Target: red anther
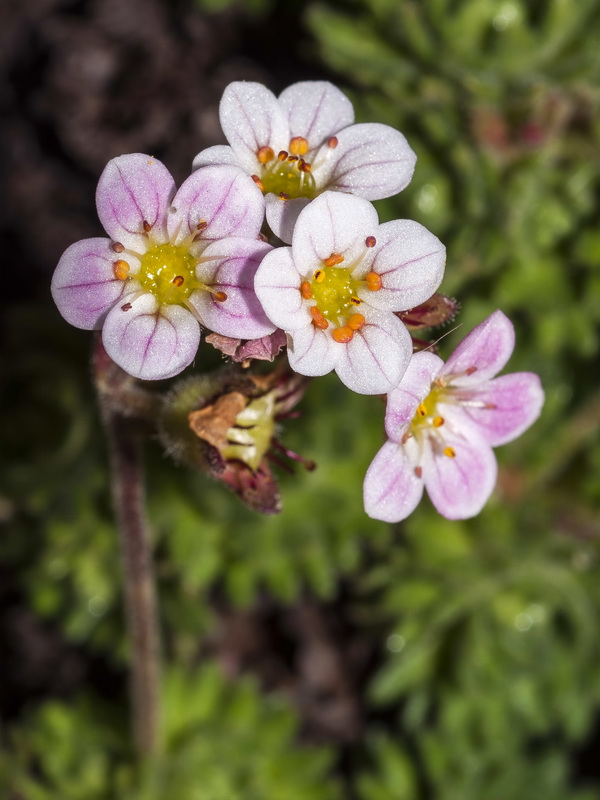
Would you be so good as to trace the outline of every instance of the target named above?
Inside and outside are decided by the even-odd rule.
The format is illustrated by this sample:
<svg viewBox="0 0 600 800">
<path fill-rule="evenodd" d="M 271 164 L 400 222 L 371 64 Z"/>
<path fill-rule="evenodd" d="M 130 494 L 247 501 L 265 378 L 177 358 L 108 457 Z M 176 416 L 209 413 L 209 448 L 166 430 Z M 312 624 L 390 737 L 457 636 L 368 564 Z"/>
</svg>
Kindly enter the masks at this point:
<svg viewBox="0 0 600 800">
<path fill-rule="evenodd" d="M 132 307 L 132 304 L 130 303 L 126 303 L 121 306 L 121 310 L 127 312 L 125 311 L 129 311 Z"/>
<path fill-rule="evenodd" d="M 268 237 L 263 233 L 261 232 L 259 232 L 258 237 L 257 235 L 258 240 L 263 242 L 268 243 L 269 241 Z"/>
<path fill-rule="evenodd" d="M 111 244 L 111 248 L 114 252 L 119 253 L 124 252 L 125 248 L 123 244 L 119 242 L 114 242 Z"/>
<path fill-rule="evenodd" d="M 300 159 L 298 166 L 299 170 L 305 173 L 310 173 L 311 171 L 311 165 L 303 159 Z"/>
<path fill-rule="evenodd" d="M 251 177 L 252 179 L 262 192 L 264 192 L 265 188 L 263 183 L 261 179 L 256 175 L 252 175 Z"/>
<path fill-rule="evenodd" d="M 274 158 L 274 152 L 272 148 L 268 146 L 262 146 L 257 152 L 257 159 L 261 164 L 265 164 Z"/>
<path fill-rule="evenodd" d="M 288 162 L 294 162 L 298 161 L 298 156 L 296 155 L 289 155 L 287 159 Z"/>
<path fill-rule="evenodd" d="M 127 261 L 120 259 L 113 263 L 113 271 L 115 276 L 118 280 L 125 281 L 128 277 L 130 267 Z"/>
<path fill-rule="evenodd" d="M 180 275 L 179 276 L 175 276 L 172 281 L 173 284 L 178 287 L 182 286 L 184 282 L 184 277 Z"/>
<path fill-rule="evenodd" d="M 354 331 L 348 326 L 342 326 L 332 331 L 332 336 L 335 341 L 339 343 L 347 343 L 351 341 L 354 335 Z"/>
<path fill-rule="evenodd" d="M 308 299 L 312 298 L 312 292 L 310 284 L 308 281 L 302 281 L 300 289 L 303 298 Z"/>
<path fill-rule="evenodd" d="M 329 324 L 318 307 L 314 306 L 310 308 L 310 312 L 312 319 L 314 325 L 319 328 L 323 330 L 327 329 Z"/>
<path fill-rule="evenodd" d="M 368 236 L 365 241 L 365 244 L 367 248 L 371 248 L 375 246 L 376 244 L 376 238 L 373 236 Z"/>
<path fill-rule="evenodd" d="M 471 375 L 475 373 L 477 371 L 478 367 L 476 366 L 471 366 L 465 371 L 467 375 Z"/>
<path fill-rule="evenodd" d="M 301 156 L 307 154 L 309 147 L 309 143 L 304 137 L 298 136 L 291 139 L 289 145 L 289 150 L 293 155 L 297 155 Z"/>
<path fill-rule="evenodd" d="M 350 298 L 350 302 L 354 305 L 356 306 L 360 306 L 362 302 L 359 298 L 353 296 L 353 297 Z"/>
<path fill-rule="evenodd" d="M 280 192 L 278 196 L 280 199 L 285 200 L 289 200 L 289 195 L 284 192 Z"/>
<path fill-rule="evenodd" d="M 327 267 L 331 267 L 336 265 L 344 261 L 344 256 L 340 254 L 336 253 L 332 253 L 328 258 L 323 260 L 323 264 Z"/>
<path fill-rule="evenodd" d="M 217 291 L 214 295 L 215 299 L 219 302 L 223 302 L 227 300 L 227 295 L 225 292 L 221 291 Z"/>
<path fill-rule="evenodd" d="M 208 224 L 208 222 L 204 220 L 201 220 L 197 223 L 196 228 L 197 230 L 201 231 L 207 228 Z"/>
<path fill-rule="evenodd" d="M 288 157 L 288 152 L 284 150 L 280 150 L 277 156 L 277 157 L 281 162 L 285 161 Z"/>
<path fill-rule="evenodd" d="M 366 321 L 364 316 L 361 314 L 354 314 L 349 317 L 347 323 L 347 327 L 354 331 L 358 331 L 364 326 Z"/>
<path fill-rule="evenodd" d="M 329 138 L 327 143 L 329 147 L 333 149 L 337 147 L 339 142 L 337 138 L 338 137 L 333 136 Z"/>
<path fill-rule="evenodd" d="M 143 222 L 143 229 L 145 233 L 149 233 L 152 228 L 152 227 L 145 219 Z"/>
<path fill-rule="evenodd" d="M 314 276 L 313 275 L 314 279 L 317 283 L 322 283 L 325 279 L 325 273 L 324 271 L 319 269 L 315 271 Z"/>
<path fill-rule="evenodd" d="M 422 468 L 421 466 L 417 466 L 416 468 L 415 466 L 414 472 L 417 478 L 421 478 L 422 476 Z"/>
<path fill-rule="evenodd" d="M 366 279 L 367 287 L 370 291 L 377 291 L 381 289 L 382 285 L 382 280 L 379 274 L 373 272 L 369 272 L 366 276 L 365 281 Z"/>
<path fill-rule="evenodd" d="M 487 402 L 484 406 L 484 409 L 489 410 L 494 410 L 498 407 L 497 406 L 496 404 Z"/>
</svg>

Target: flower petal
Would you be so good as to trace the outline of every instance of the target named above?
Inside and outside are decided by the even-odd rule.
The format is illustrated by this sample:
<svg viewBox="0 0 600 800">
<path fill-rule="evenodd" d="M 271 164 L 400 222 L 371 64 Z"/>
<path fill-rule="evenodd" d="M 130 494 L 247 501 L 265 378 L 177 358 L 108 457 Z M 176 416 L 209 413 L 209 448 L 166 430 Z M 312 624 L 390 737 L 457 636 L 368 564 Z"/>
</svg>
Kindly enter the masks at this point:
<svg viewBox="0 0 600 800">
<path fill-rule="evenodd" d="M 368 469 L 364 481 L 363 492 L 365 511 L 372 518 L 392 523 L 398 522 L 408 517 L 418 505 L 423 493 L 423 481 L 416 476 L 413 466 L 407 457 L 406 449 L 397 443 L 388 440 L 377 454 Z"/>
<path fill-rule="evenodd" d="M 303 136 L 309 143 L 309 152 L 320 146 L 326 139 L 354 122 L 354 112 L 352 104 L 346 96 L 333 84 L 323 81 L 306 81 L 293 84 L 284 90 L 279 97 L 279 102 L 287 114 L 291 137 Z"/>
<path fill-rule="evenodd" d="M 66 321 L 78 328 L 89 330 L 101 328 L 106 314 L 115 304 L 124 292 L 126 281 L 119 280 L 115 277 L 113 264 L 121 255 L 117 256 L 111 248 L 111 240 L 104 238 L 93 238 L 76 242 L 65 251 L 57 266 L 52 279 L 51 292 L 59 311 Z"/>
<path fill-rule="evenodd" d="M 351 195 L 332 192 L 326 192 L 313 200 L 300 214 L 294 230 L 292 246 L 294 260 L 300 272 L 304 275 L 315 270 L 321 261 L 328 258 L 333 254 L 342 254 L 351 249 L 352 245 L 377 231 L 378 225 L 378 217 L 375 208 L 366 200 Z"/>
<path fill-rule="evenodd" d="M 487 442 L 493 447 L 504 444 L 520 436 L 539 416 L 544 400 L 544 394 L 539 377 L 533 373 L 521 372 L 501 376 L 487 382 L 473 390 L 464 390 L 455 394 L 459 399 L 464 398 L 468 403 L 460 405 L 463 412 L 471 419 Z"/>
<path fill-rule="evenodd" d="M 459 432 L 446 430 L 442 439 L 431 439 L 424 443 L 421 466 L 426 489 L 434 505 L 440 514 L 449 519 L 464 519 L 472 517 L 479 513 L 489 498 L 495 486 L 497 475 L 497 464 L 492 449 L 486 441 L 477 435 L 475 429 L 464 429 Z M 447 447 L 453 448 L 454 457 L 446 456 L 443 451 Z"/>
<path fill-rule="evenodd" d="M 194 171 L 204 166 L 213 165 L 231 165 L 241 167 L 238 159 L 231 147 L 224 145 L 216 145 L 205 149 L 196 155 L 193 161 L 192 170 Z"/>
<path fill-rule="evenodd" d="M 266 220 L 273 233 L 286 244 L 291 244 L 296 222 L 300 213 L 310 202 L 309 198 L 292 198 L 286 199 L 269 192 L 265 197 L 266 211 Z"/>
<path fill-rule="evenodd" d="M 416 156 L 403 135 L 389 126 L 377 123 L 364 123 L 351 126 L 337 133 L 338 144 L 333 150 L 326 143 L 316 155 L 313 164 L 313 174 L 320 190 L 328 189 L 352 193 L 370 200 L 382 199 L 395 195 L 407 186 L 412 177 L 416 161 Z"/>
<path fill-rule="evenodd" d="M 256 184 L 238 167 L 223 165 L 206 166 L 193 173 L 181 186 L 173 199 L 168 221 L 169 239 L 175 244 L 183 244 L 195 235 L 205 243 L 231 236 L 239 236 L 257 239 L 264 217 L 264 198 Z"/>
<path fill-rule="evenodd" d="M 130 307 L 127 311 L 117 304 L 107 316 L 102 335 L 104 346 L 109 356 L 128 373 L 143 380 L 158 380 L 172 377 L 180 372 L 192 362 L 196 354 L 200 339 L 199 325 L 191 312 L 178 305 L 159 305 L 155 297 L 149 293 L 130 299 Z"/>
<path fill-rule="evenodd" d="M 431 297 L 441 283 L 444 272 L 446 249 L 439 239 L 418 223 L 410 220 L 396 220 L 381 225 L 377 233 L 374 257 L 370 270 L 380 275 L 382 280 L 382 288 L 375 292 L 364 290 L 361 295 L 374 307 L 394 311 L 401 311 L 413 308 Z"/>
<path fill-rule="evenodd" d="M 260 173 L 261 166 L 256 155 L 261 147 L 270 146 L 276 153 L 282 149 L 286 149 L 289 142 L 289 128 L 285 112 L 272 92 L 260 83 L 239 81 L 230 83 L 225 90 L 221 100 L 219 112 L 222 129 L 240 163 L 249 174 Z"/>
<path fill-rule="evenodd" d="M 288 334 L 288 358 L 290 366 L 293 370 L 303 375 L 312 376 L 320 376 L 328 373 L 335 368 L 338 354 L 330 335 L 311 324 L 307 325 Z"/>
<path fill-rule="evenodd" d="M 400 441 L 408 425 L 414 417 L 418 406 L 427 396 L 431 389 L 431 385 L 444 363 L 440 357 L 430 352 L 420 352 L 413 355 L 405 372 L 398 386 L 388 394 L 385 419 L 386 434 L 393 441 Z"/>
<path fill-rule="evenodd" d="M 461 342 L 447 361 L 441 374 L 451 379 L 454 386 L 472 386 L 492 378 L 506 365 L 514 349 L 514 330 L 512 322 L 498 309 L 469 333 L 467 337 Z"/>
<path fill-rule="evenodd" d="M 273 324 L 287 331 L 291 331 L 308 326 L 312 320 L 306 303 L 303 299 L 300 291 L 301 279 L 292 259 L 292 247 L 282 247 L 273 250 L 264 257 L 256 273 L 254 286 L 257 295 L 267 316 Z"/>
<path fill-rule="evenodd" d="M 96 195 L 96 203 L 99 218 L 108 235 L 115 241 L 122 243 L 125 247 L 141 253 L 146 251 L 148 238 L 144 228 L 150 225 L 152 240 L 157 243 L 167 242 L 166 223 L 167 211 L 176 188 L 173 178 L 165 166 L 159 160 L 145 154 L 135 153 L 120 156 L 109 161 L 99 180 Z"/>
<path fill-rule="evenodd" d="M 274 248 L 261 241 L 232 237 L 211 244 L 204 252 L 201 261 L 196 270 L 196 276 L 200 281 L 218 292 L 225 292 L 226 298 L 223 302 L 207 291 L 200 290 L 193 293 L 190 299 L 202 320 L 203 325 L 221 335 L 243 339 L 258 339 L 274 332 L 276 326 L 268 320 L 254 291 L 254 279 L 256 271 L 263 257 Z"/>
<path fill-rule="evenodd" d="M 392 314 L 365 310 L 366 323 L 347 344 L 333 343 L 340 350 L 336 371 L 343 383 L 355 392 L 363 394 L 384 394 L 392 391 L 399 383 L 406 369 L 412 354 L 412 341 L 405 326 Z"/>
</svg>

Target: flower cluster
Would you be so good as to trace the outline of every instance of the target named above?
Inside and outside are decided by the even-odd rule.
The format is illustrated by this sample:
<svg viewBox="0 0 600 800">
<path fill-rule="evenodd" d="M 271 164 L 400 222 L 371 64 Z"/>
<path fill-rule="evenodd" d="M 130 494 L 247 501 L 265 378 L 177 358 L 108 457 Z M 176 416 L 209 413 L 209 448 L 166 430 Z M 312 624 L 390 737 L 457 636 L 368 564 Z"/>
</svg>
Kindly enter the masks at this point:
<svg viewBox="0 0 600 800">
<path fill-rule="evenodd" d="M 417 160 L 402 133 L 378 123 L 355 124 L 352 104 L 333 84 L 318 81 L 293 84 L 277 97 L 259 83 L 235 82 L 226 88 L 220 106 L 221 126 L 229 144 L 211 147 L 196 155 L 192 173 L 178 189 L 166 167 L 152 155 L 132 154 L 113 158 L 102 173 L 97 190 L 97 213 L 107 236 L 77 242 L 65 251 L 54 273 L 51 292 L 63 317 L 78 328 L 101 329 L 104 348 L 114 363 L 139 380 L 160 380 L 175 376 L 196 360 L 202 327 L 210 332 L 207 340 L 244 366 L 253 358 L 273 359 L 285 345 L 291 370 L 303 376 L 319 376 L 334 371 L 349 389 L 364 394 L 389 396 L 386 424 L 389 440 L 370 467 L 365 484 L 365 507 L 370 516 L 395 522 L 414 510 L 425 486 L 439 511 L 452 519 L 478 513 L 495 485 L 495 464 L 490 447 L 518 436 L 538 415 L 543 396 L 535 376 L 527 374 L 490 379 L 505 362 L 512 346 L 510 322 L 498 312 L 471 334 L 445 366 L 432 352 L 419 353 L 406 325 L 412 318 L 427 326 L 428 306 L 443 278 L 446 248 L 417 221 L 397 220 L 381 224 L 371 201 L 395 195 L 409 183 Z M 254 390 L 248 395 L 232 392 L 186 410 L 193 431 L 218 457 L 221 473 L 243 498 L 254 480 L 266 475 L 263 456 L 254 462 L 231 436 L 267 401 Z M 439 323 L 448 319 L 443 302 L 436 302 Z M 254 506 L 270 506 L 264 498 Z"/>
</svg>

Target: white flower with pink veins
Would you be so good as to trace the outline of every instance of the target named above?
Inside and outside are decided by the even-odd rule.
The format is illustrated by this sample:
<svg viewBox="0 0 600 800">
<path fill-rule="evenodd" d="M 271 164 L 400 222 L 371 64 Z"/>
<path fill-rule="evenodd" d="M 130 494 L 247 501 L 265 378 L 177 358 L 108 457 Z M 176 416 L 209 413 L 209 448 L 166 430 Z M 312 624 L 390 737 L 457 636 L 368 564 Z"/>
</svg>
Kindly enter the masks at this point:
<svg viewBox="0 0 600 800">
<path fill-rule="evenodd" d="M 307 81 L 291 85 L 277 97 L 262 84 L 251 82 L 233 82 L 225 89 L 220 105 L 220 122 L 229 146 L 219 145 L 205 149 L 194 158 L 194 169 L 211 164 L 236 165 L 251 175 L 265 196 L 267 222 L 276 236 L 289 244 L 298 214 L 313 198 L 328 190 L 354 194 L 369 200 L 377 200 L 393 196 L 405 188 L 412 178 L 416 156 L 401 133 L 387 125 L 376 123 L 355 124 L 352 104 L 342 92 L 329 82 Z"/>
<path fill-rule="evenodd" d="M 295 228 L 291 247 L 280 247 L 266 253 L 256 273 L 254 288 L 268 319 L 287 333 L 289 365 L 298 373 L 310 376 L 323 375 L 333 370 L 350 389 L 363 394 L 386 394 L 397 386 L 407 368 L 412 352 L 412 340 L 406 328 L 395 313 L 415 307 L 432 296 L 441 282 L 445 263 L 445 248 L 437 238 L 418 223 L 408 220 L 397 220 L 379 225 L 377 212 L 369 201 L 348 194 L 327 192 L 314 199 L 300 214 Z"/>
</svg>

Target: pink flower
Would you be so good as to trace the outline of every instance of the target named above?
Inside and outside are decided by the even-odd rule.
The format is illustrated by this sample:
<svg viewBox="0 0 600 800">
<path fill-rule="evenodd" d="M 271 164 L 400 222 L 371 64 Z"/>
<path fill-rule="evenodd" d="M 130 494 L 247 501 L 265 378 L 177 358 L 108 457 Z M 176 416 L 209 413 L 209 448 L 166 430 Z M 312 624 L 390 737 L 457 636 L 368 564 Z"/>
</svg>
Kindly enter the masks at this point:
<svg viewBox="0 0 600 800">
<path fill-rule="evenodd" d="M 102 328 L 103 345 L 111 358 L 132 376 L 147 380 L 166 379 L 182 371 L 194 359 L 200 340 L 199 323 L 224 336 L 254 339 L 273 333 L 275 327 L 266 318 L 253 291 L 253 278 L 259 262 L 272 247 L 257 239 L 264 216 L 264 200 L 258 188 L 234 167 L 212 166 L 192 174 L 177 191 L 172 177 L 162 162 L 145 154 L 129 154 L 110 160 L 100 178 L 96 196 L 98 215 L 109 238 L 84 239 L 70 246 L 61 257 L 52 279 L 52 294 L 62 316 L 74 326 L 89 330 Z"/>
<path fill-rule="evenodd" d="M 268 318 L 288 334 L 288 356 L 291 367 L 302 375 L 317 376 L 335 370 L 344 384 L 356 392 L 367 394 L 384 394 L 395 388 L 407 367 L 412 351 L 411 337 L 394 312 L 412 308 L 430 297 L 441 282 L 445 259 L 445 248 L 436 237 L 416 222 L 399 220 L 379 225 L 376 210 L 367 200 L 343 193 L 326 192 L 310 203 L 299 215 L 291 247 L 280 247 L 266 254 L 256 274 L 255 289 Z"/>
<path fill-rule="evenodd" d="M 233 82 L 225 89 L 220 106 L 221 126 L 230 146 L 215 146 L 202 151 L 194 161 L 194 168 L 215 163 L 235 164 L 252 176 L 265 195 L 267 220 L 274 233 L 286 243 L 290 243 L 294 225 L 301 210 L 312 198 L 327 190 L 353 193 L 369 200 L 381 199 L 395 195 L 407 186 L 413 174 L 416 157 L 402 134 L 389 126 L 376 123 L 355 124 L 352 104 L 339 89 L 327 81 L 293 83 L 277 97 L 263 85 L 252 82 Z"/>
<path fill-rule="evenodd" d="M 399 386 L 389 395 L 385 423 L 389 439 L 376 456 L 367 472 L 364 484 L 365 510 L 370 517 L 395 523 L 408 517 L 420 502 L 424 485 L 437 511 L 449 519 L 463 519 L 477 515 L 488 500 L 496 482 L 497 466 L 492 448 L 513 440 L 526 430 L 539 416 L 544 396 L 538 376 L 531 373 L 517 373 L 494 377 L 506 364 L 514 348 L 514 332 L 512 324 L 502 312 L 496 311 L 468 335 L 445 364 L 438 356 L 428 352 L 417 353 L 413 358 Z"/>
</svg>

